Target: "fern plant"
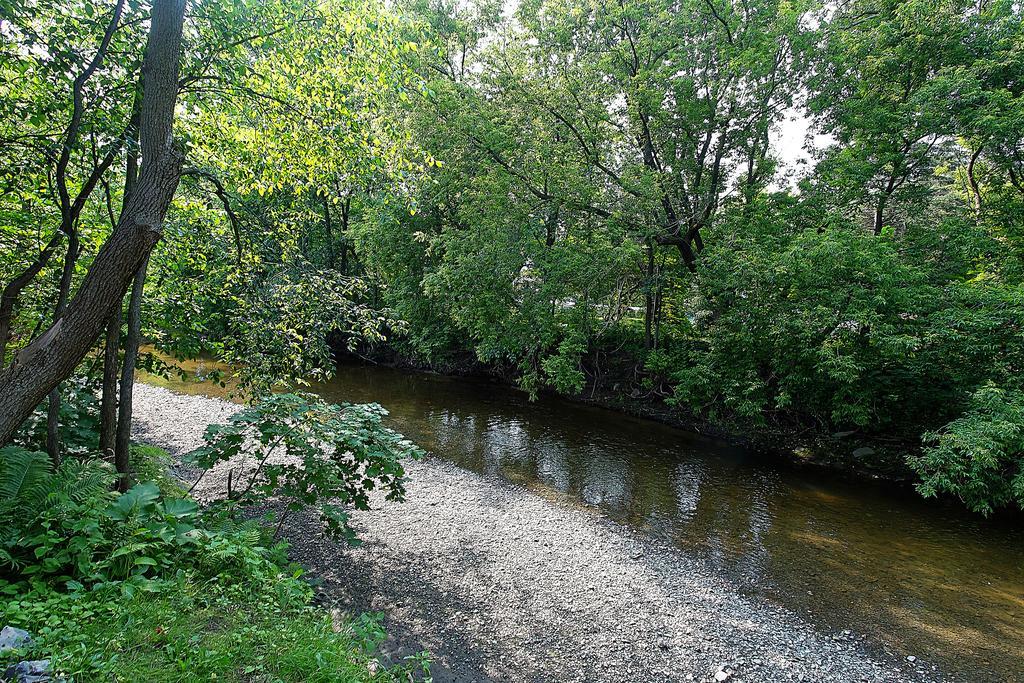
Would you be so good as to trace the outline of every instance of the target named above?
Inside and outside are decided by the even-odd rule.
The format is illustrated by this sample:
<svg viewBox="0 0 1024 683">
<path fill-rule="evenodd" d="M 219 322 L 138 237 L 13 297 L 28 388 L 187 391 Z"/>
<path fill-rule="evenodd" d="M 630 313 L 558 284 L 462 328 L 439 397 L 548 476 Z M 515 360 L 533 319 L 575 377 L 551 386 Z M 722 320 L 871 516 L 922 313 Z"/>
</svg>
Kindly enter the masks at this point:
<svg viewBox="0 0 1024 683">
<path fill-rule="evenodd" d="M 110 491 L 116 475 L 106 462 L 95 460 L 86 461 L 66 460 L 54 471 L 46 454 L 14 446 L 0 449 L 0 517 L 4 522 L 0 527 L 0 579 L 26 572 L 31 576 L 64 571 L 71 565 L 86 566 L 90 560 L 88 548 L 92 545 L 81 538 L 72 541 L 67 535 L 77 524 L 90 529 L 89 523 L 116 495 Z"/>
<path fill-rule="evenodd" d="M 20 508 L 36 509 L 43 503 L 52 484 L 51 461 L 45 453 L 29 450 L 15 446 L 0 448 L 0 515 L 6 517 Z"/>
<path fill-rule="evenodd" d="M 78 503 L 97 497 L 104 496 L 111 488 L 115 475 L 109 464 L 99 460 L 80 461 L 71 459 L 65 460 L 57 470 L 53 471 L 50 458 L 44 453 L 15 446 L 0 448 L 0 516 L 25 523 L 35 519 L 42 513 L 65 502 Z"/>
</svg>

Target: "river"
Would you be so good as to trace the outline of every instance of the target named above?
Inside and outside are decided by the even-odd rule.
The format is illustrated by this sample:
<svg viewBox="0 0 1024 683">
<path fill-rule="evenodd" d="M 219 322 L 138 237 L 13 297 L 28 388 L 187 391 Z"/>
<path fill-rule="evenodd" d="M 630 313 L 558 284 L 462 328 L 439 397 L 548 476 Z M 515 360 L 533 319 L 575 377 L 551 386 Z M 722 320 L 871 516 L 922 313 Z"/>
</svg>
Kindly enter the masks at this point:
<svg viewBox="0 0 1024 683">
<path fill-rule="evenodd" d="M 922 500 L 911 493 L 887 485 L 783 466 L 760 455 L 660 424 L 547 396 L 531 403 L 521 391 L 483 381 L 435 376 L 369 366 L 342 366 L 333 380 L 312 389 L 333 402 L 379 402 L 390 411 L 392 425 L 438 457 L 479 473 L 514 481 L 546 497 L 593 508 L 612 519 L 644 530 L 701 558 L 731 578 L 742 591 L 771 598 L 825 628 L 866 634 L 875 647 L 899 655 L 920 657 L 971 680 L 1024 680 L 1024 534 L 1011 524 L 986 521 L 951 504 Z M 151 378 L 147 380 L 187 392 L 224 396 L 226 391 L 210 384 Z M 212 363 L 183 363 L 188 372 L 202 374 Z"/>
</svg>

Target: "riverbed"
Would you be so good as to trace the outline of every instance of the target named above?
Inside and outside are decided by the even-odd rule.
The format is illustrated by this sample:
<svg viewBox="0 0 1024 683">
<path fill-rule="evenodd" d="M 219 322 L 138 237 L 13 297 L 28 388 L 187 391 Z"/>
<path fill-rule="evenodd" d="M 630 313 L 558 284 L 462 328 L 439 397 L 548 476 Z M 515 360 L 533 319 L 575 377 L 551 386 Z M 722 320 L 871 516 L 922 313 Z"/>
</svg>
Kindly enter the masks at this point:
<svg viewBox="0 0 1024 683">
<path fill-rule="evenodd" d="M 365 366 L 347 366 L 329 383 L 313 388 L 331 401 L 379 401 L 391 411 L 392 424 L 429 450 L 436 466 L 481 477 L 472 481 L 505 483 L 560 511 L 607 523 L 701 568 L 708 580 L 725 580 L 741 600 L 773 606 L 811 628 L 815 638 L 850 640 L 883 661 L 906 663 L 913 656 L 913 667 L 955 680 L 1024 680 L 1024 546 L 1020 531 L 968 515 L 949 505 L 925 501 L 883 485 L 782 467 L 759 456 L 678 430 L 600 409 L 549 398 L 530 403 L 522 393 L 491 383 L 416 374 Z M 175 389 L 212 394 L 224 392 L 208 384 L 174 381 Z M 646 645 L 660 652 L 658 640 L 648 638 Z M 386 510 L 371 524 L 387 524 Z"/>
</svg>

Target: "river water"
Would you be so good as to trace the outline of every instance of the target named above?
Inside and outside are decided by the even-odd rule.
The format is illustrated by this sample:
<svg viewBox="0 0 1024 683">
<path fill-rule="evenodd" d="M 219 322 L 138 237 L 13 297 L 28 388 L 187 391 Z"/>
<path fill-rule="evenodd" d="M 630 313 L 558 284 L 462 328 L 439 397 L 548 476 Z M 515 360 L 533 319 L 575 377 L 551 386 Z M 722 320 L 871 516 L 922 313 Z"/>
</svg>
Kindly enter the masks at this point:
<svg viewBox="0 0 1024 683">
<path fill-rule="evenodd" d="M 367 366 L 342 366 L 331 382 L 313 387 L 315 392 L 335 402 L 379 402 L 390 411 L 392 424 L 431 453 L 465 468 L 521 484 L 545 496 L 576 505 L 591 506 L 612 519 L 643 530 L 704 559 L 736 582 L 742 591 L 773 599 L 827 629 L 847 629 L 866 636 L 872 645 L 903 657 L 912 655 L 971 680 L 1024 681 L 1024 533 L 1008 523 L 987 522 L 952 505 L 927 501 L 889 486 L 786 467 L 759 454 L 732 447 L 680 430 L 606 410 L 545 396 L 531 403 L 523 393 L 490 382 L 435 376 Z M 218 387 L 174 379 L 171 388 L 224 396 Z M 191 372 L 205 370 L 202 363 L 184 365 Z"/>
</svg>

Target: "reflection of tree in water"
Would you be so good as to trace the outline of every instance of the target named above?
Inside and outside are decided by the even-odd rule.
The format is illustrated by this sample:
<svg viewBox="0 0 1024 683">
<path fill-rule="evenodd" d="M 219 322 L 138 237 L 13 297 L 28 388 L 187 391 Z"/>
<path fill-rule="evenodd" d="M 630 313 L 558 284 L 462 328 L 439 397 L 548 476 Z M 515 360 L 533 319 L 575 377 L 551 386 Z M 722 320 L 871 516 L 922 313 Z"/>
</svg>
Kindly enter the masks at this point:
<svg viewBox="0 0 1024 683">
<path fill-rule="evenodd" d="M 460 414 L 443 409 L 432 416 L 432 429 L 437 452 L 445 457 L 463 465 L 467 465 L 475 469 L 476 462 L 483 462 L 483 452 L 487 441 L 483 438 L 486 424 L 474 414 Z"/>
<path fill-rule="evenodd" d="M 700 554 L 747 587 L 766 591 L 802 614 L 810 610 L 828 624 L 872 631 L 891 643 L 919 653 L 944 651 L 1008 662 L 1019 654 L 1023 641 L 1024 597 L 1020 588 L 1024 562 L 1020 531 L 982 527 L 976 520 L 944 515 L 939 506 L 897 498 L 894 493 L 762 467 L 737 453 L 620 418 L 562 404 L 556 415 L 540 404 L 527 404 L 521 397 L 463 383 L 406 375 L 393 382 L 387 370 L 361 370 L 326 387 L 332 400 L 377 400 L 390 409 L 396 427 L 438 455 L 477 472 L 535 482 L 600 506 L 611 517 L 636 524 Z"/>
<path fill-rule="evenodd" d="M 505 467 L 511 466 L 519 473 L 527 469 L 531 456 L 531 441 L 529 433 L 522 422 L 517 419 L 491 415 L 488 420 L 481 441 L 484 471 L 490 475 L 500 475 Z"/>
<path fill-rule="evenodd" d="M 695 515 L 700 497 L 701 483 L 705 475 L 705 466 L 697 460 L 684 460 L 677 465 L 673 485 L 676 497 L 676 508 L 678 515 L 678 520 L 683 523 L 689 523 Z"/>
<path fill-rule="evenodd" d="M 586 502 L 619 511 L 627 510 L 633 498 L 632 484 L 633 478 L 630 471 L 630 465 L 619 455 L 603 448 L 593 448 L 587 450 L 582 460 L 583 482 L 581 494 Z"/>
<path fill-rule="evenodd" d="M 763 471 L 746 468 L 741 477 L 729 467 L 710 468 L 707 460 L 694 458 L 680 461 L 673 472 L 673 488 L 676 498 L 675 536 L 685 546 L 697 549 L 717 566 L 731 574 L 759 584 L 766 577 L 771 563 L 770 545 L 766 540 L 774 525 L 769 502 L 776 493 L 777 478 Z"/>
<path fill-rule="evenodd" d="M 740 555 L 737 569 L 748 580 L 757 585 L 769 579 L 770 551 L 766 539 L 773 527 L 773 519 L 770 512 L 768 501 L 771 495 L 764 486 L 756 486 L 750 503 L 745 548 L 744 552 Z M 766 477 L 764 483 L 770 480 Z"/>
<path fill-rule="evenodd" d="M 572 480 L 570 464 L 570 456 L 571 450 L 567 442 L 546 437 L 538 441 L 535 448 L 536 466 L 536 475 L 541 482 L 550 487 L 564 493 L 572 491 Z"/>
</svg>

